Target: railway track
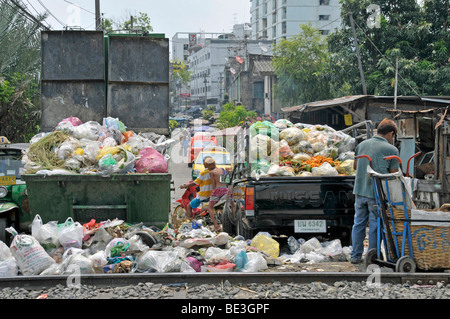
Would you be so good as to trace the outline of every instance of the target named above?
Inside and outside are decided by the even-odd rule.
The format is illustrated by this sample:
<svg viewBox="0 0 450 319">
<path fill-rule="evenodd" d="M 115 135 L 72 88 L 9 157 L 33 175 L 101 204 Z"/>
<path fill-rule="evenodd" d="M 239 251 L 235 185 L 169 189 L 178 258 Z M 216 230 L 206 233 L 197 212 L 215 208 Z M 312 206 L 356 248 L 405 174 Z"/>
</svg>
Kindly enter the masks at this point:
<svg viewBox="0 0 450 319">
<path fill-rule="evenodd" d="M 29 290 L 47 288 L 76 282 L 82 285 L 101 287 L 114 287 L 134 285 L 148 282 L 168 285 L 191 284 L 220 284 L 227 281 L 233 284 L 247 284 L 251 283 L 268 284 L 275 282 L 305 284 L 315 282 L 320 282 L 328 284 L 332 284 L 338 281 L 359 282 L 375 281 L 379 283 L 422 285 L 435 285 L 440 282 L 447 286 L 450 281 L 450 273 L 418 273 L 376 272 L 287 272 L 230 273 L 224 272 L 220 273 L 146 273 L 106 274 L 51 276 L 21 276 L 5 278 L 0 278 L 0 289 L 7 288 L 24 288 Z"/>
</svg>

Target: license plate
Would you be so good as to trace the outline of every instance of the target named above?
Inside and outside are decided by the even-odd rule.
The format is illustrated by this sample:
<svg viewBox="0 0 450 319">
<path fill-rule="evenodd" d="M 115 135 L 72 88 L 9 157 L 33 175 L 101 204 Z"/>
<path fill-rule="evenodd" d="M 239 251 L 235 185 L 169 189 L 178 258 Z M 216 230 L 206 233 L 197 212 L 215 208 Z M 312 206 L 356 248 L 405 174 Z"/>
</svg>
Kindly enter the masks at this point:
<svg viewBox="0 0 450 319">
<path fill-rule="evenodd" d="M 322 233 L 326 232 L 326 220 L 295 220 L 294 223 L 294 232 L 299 233 Z"/>
<path fill-rule="evenodd" d="M 0 185 L 15 185 L 16 183 L 16 176 L 0 176 Z"/>
</svg>

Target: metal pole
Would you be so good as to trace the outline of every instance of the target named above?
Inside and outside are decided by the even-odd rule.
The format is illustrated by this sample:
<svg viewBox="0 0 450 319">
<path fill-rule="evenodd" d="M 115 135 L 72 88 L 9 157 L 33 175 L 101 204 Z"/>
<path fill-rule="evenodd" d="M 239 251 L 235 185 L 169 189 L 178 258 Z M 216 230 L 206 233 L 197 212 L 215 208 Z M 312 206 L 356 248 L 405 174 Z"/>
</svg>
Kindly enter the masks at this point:
<svg viewBox="0 0 450 319">
<path fill-rule="evenodd" d="M 397 109 L 397 93 L 398 83 L 397 85 L 398 79 L 398 57 L 396 57 L 396 62 L 395 79 L 395 83 L 394 100 L 394 109 Z"/>
<path fill-rule="evenodd" d="M 356 51 L 356 53 L 358 61 L 358 65 L 360 73 L 363 91 L 363 95 L 367 95 L 367 91 L 364 74 L 363 72 L 362 65 L 359 48 L 357 38 L 354 22 L 352 14 L 350 14 L 350 20 L 354 38 L 354 43 Z"/>
<path fill-rule="evenodd" d="M 208 82 L 206 78 L 207 76 L 205 72 L 204 76 L 205 92 L 205 110 L 207 106 L 207 84 Z"/>
<path fill-rule="evenodd" d="M 100 0 L 95 0 L 95 14 L 96 26 L 96 30 L 101 30 L 102 28 L 101 18 L 100 9 Z"/>
</svg>

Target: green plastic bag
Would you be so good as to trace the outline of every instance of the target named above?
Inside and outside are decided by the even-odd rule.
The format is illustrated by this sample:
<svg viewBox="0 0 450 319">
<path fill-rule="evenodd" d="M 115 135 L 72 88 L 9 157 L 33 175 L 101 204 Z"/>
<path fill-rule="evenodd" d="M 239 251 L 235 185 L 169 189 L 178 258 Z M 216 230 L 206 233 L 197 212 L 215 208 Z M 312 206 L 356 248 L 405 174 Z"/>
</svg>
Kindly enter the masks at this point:
<svg viewBox="0 0 450 319">
<path fill-rule="evenodd" d="M 265 121 L 261 122 L 257 122 L 251 125 L 250 128 L 250 135 L 251 137 L 255 136 L 259 134 L 266 135 L 270 137 L 274 140 L 278 142 L 279 140 L 279 129 L 272 123 L 268 121 Z"/>
</svg>

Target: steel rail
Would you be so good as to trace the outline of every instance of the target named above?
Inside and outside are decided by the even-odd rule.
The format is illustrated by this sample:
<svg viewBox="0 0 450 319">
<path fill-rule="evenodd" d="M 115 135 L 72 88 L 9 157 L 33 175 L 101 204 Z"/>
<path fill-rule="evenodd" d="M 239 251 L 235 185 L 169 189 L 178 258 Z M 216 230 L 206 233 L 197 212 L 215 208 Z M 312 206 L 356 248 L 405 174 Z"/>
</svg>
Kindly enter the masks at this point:
<svg viewBox="0 0 450 319">
<path fill-rule="evenodd" d="M 357 282 L 369 282 L 377 276 L 378 282 L 384 284 L 388 283 L 395 284 L 426 285 L 434 285 L 439 282 L 449 285 L 450 273 L 408 273 L 386 272 L 276 272 L 241 273 L 235 272 L 220 272 L 218 273 L 134 273 L 112 274 L 69 275 L 35 276 L 20 276 L 0 278 L 0 289 L 7 288 L 24 288 L 30 290 L 34 290 L 54 287 L 58 285 L 66 286 L 77 283 L 83 286 L 108 287 L 117 287 L 149 282 L 169 285 L 192 284 L 220 284 L 227 280 L 232 284 L 248 284 L 252 283 L 263 284 L 269 284 L 278 281 L 282 283 L 294 283 L 305 284 L 315 282 L 320 282 L 328 284 L 332 284 L 338 281 Z"/>
</svg>

